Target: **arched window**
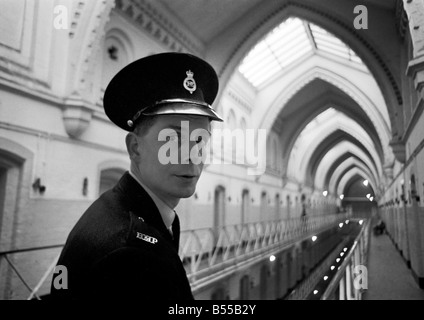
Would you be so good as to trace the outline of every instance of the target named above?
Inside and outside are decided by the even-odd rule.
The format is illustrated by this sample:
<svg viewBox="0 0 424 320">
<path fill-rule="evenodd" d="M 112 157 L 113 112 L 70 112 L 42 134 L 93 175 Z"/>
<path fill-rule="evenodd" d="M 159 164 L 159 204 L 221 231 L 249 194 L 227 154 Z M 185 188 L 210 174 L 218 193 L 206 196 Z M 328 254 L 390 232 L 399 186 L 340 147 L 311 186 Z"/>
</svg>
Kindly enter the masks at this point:
<svg viewBox="0 0 424 320">
<path fill-rule="evenodd" d="M 99 191 L 99 195 L 112 188 L 115 186 L 123 174 L 124 174 L 125 170 L 120 168 L 109 168 L 101 171 L 100 176 Z"/>
<path fill-rule="evenodd" d="M 240 121 L 240 127 L 243 131 L 244 133 L 247 128 L 247 123 L 244 117 L 242 117 Z"/>
<path fill-rule="evenodd" d="M 287 195 L 286 200 L 287 198 L 286 202 L 287 210 L 287 217 L 285 218 L 289 219 L 291 216 L 291 200 L 290 195 Z"/>
<path fill-rule="evenodd" d="M 264 190 L 261 194 L 260 211 L 260 216 L 262 217 L 266 217 L 267 215 L 267 194 Z"/>
<path fill-rule="evenodd" d="M 42 197 L 46 190 L 44 184 L 45 182 L 42 178 L 39 185 L 34 183 L 40 176 L 35 176 L 33 181 L 31 176 L 33 165 L 34 154 L 23 146 L 10 140 L 0 137 L 0 243 L 4 244 L 4 249 L 7 249 L 7 244 L 13 243 L 17 233 L 16 216 L 20 214 L 22 208 L 28 205 L 29 196 L 32 190 L 33 195 Z M 9 266 L 5 266 L 3 274 L 0 274 L 0 284 L 3 280 L 6 286 L 10 284 L 11 279 L 8 275 L 10 270 Z M 6 275 L 6 279 L 2 277 Z"/>
<path fill-rule="evenodd" d="M 234 110 L 230 109 L 230 110 L 228 114 L 227 121 L 229 129 L 235 129 L 236 127 L 236 116 Z"/>
<path fill-rule="evenodd" d="M 268 283 L 268 278 L 269 270 L 268 266 L 264 265 L 263 265 L 260 270 L 260 298 L 261 300 L 265 300 L 267 299 Z"/>
<path fill-rule="evenodd" d="M 231 135 L 232 138 L 230 139 L 225 138 L 224 140 L 226 153 L 227 157 L 231 156 L 232 161 L 236 161 L 237 152 L 237 148 L 239 148 L 242 146 L 238 144 L 237 138 L 235 136 Z M 231 130 L 232 131 L 236 129 L 237 127 L 236 116 L 234 110 L 230 109 L 228 113 L 227 120 L 227 129 Z"/>
<path fill-rule="evenodd" d="M 14 216 L 17 212 L 16 203 L 19 196 L 21 183 L 20 178 L 22 170 L 22 165 L 23 159 L 21 159 L 17 156 L 6 151 L 0 150 L 0 240 L 4 243 L 10 242 L 10 239 L 4 239 L 5 235 L 10 235 L 14 233 L 15 226 L 7 222 L 10 221 L 14 221 Z M 1 232 L 2 231 L 6 231 L 4 235 Z"/>
<path fill-rule="evenodd" d="M 133 54 L 132 45 L 128 37 L 122 30 L 116 29 L 110 29 L 105 36 L 103 56 L 102 73 L 102 89 L 104 90 L 114 75 L 133 60 Z"/>
<path fill-rule="evenodd" d="M 220 287 L 216 289 L 215 289 L 211 296 L 211 300 L 224 300 L 226 299 L 225 295 L 225 291 L 224 288 Z"/>
<path fill-rule="evenodd" d="M 415 204 L 419 203 L 419 196 L 417 188 L 416 183 L 415 175 L 413 174 L 411 175 L 410 184 L 410 202 L 411 200 L 413 204 Z"/>
<path fill-rule="evenodd" d="M 274 136 L 273 141 L 273 146 L 272 144 L 273 151 L 272 168 L 276 170 L 277 170 L 278 166 L 278 147 L 277 140 Z"/>
<path fill-rule="evenodd" d="M 240 280 L 240 294 L 239 299 L 242 300 L 247 300 L 249 299 L 250 283 L 249 277 L 248 275 L 244 275 Z"/>
<path fill-rule="evenodd" d="M 268 135 L 267 142 L 267 166 L 268 168 L 272 168 L 274 164 L 273 162 L 275 157 L 275 152 L 273 144 L 273 140 L 271 135 Z"/>
<path fill-rule="evenodd" d="M 275 202 L 274 206 L 275 214 L 275 218 L 273 219 L 277 220 L 281 219 L 280 214 L 280 194 L 277 193 L 275 196 Z"/>
<path fill-rule="evenodd" d="M 219 230 L 217 229 L 225 224 L 225 189 L 223 186 L 219 186 L 215 188 L 214 201 L 214 227 L 217 232 Z"/>
<path fill-rule="evenodd" d="M 250 200 L 249 191 L 250 190 L 244 189 L 242 192 L 241 214 L 241 224 L 247 223 L 246 222 L 247 218 L 249 215 L 249 209 L 250 203 L 249 198 Z"/>
</svg>

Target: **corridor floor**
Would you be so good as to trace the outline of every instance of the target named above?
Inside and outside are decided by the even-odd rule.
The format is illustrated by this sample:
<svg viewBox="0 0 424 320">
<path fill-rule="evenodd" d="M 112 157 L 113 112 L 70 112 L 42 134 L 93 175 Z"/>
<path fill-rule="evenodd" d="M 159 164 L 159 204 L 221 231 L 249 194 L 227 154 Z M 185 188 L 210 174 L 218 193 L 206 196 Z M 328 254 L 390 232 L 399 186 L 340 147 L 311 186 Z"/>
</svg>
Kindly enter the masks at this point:
<svg viewBox="0 0 424 320">
<path fill-rule="evenodd" d="M 368 271 L 368 288 L 363 295 L 363 300 L 424 300 L 424 290 L 420 289 L 414 279 L 410 270 L 390 239 L 388 235 L 384 234 L 379 236 L 371 235 L 369 252 Z"/>
</svg>

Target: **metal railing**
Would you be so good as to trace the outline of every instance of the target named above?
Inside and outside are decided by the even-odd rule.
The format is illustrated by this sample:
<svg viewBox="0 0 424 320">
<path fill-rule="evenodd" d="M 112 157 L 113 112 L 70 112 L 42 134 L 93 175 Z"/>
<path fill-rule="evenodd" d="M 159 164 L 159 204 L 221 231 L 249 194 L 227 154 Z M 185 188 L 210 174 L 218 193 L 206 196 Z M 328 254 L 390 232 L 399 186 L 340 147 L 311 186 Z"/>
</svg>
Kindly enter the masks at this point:
<svg viewBox="0 0 424 320">
<path fill-rule="evenodd" d="M 371 220 L 369 219 L 363 220 L 364 225 L 358 235 L 355 239 L 343 262 L 335 275 L 322 295 L 320 300 L 362 300 L 363 285 L 367 284 L 367 276 L 366 267 L 368 259 L 368 252 L 370 237 L 370 228 Z M 356 281 L 356 277 L 360 275 L 360 281 Z M 358 267 L 363 267 L 359 269 Z"/>
<path fill-rule="evenodd" d="M 0 260 L 4 259 L 21 282 L 28 291 L 30 293 L 26 300 L 38 299 L 36 300 L 41 300 L 40 296 L 38 295 L 38 291 L 47 279 L 49 275 L 53 270 L 57 262 L 59 255 L 49 264 L 49 266 L 35 286 L 33 287 L 29 284 L 28 280 L 24 277 L 22 272 L 20 272 L 18 267 L 14 264 L 10 258 L 11 255 L 23 253 L 28 252 L 41 251 L 59 248 L 63 248 L 64 244 L 57 245 L 52 245 L 36 247 L 20 249 L 4 251 L 0 252 Z"/>
<path fill-rule="evenodd" d="M 311 294 L 318 283 L 322 278 L 323 274 L 327 271 L 334 262 L 338 255 L 345 245 L 348 239 L 344 239 L 332 252 L 323 262 L 306 277 L 306 279 L 301 282 L 289 295 L 286 300 L 305 300 Z"/>
<path fill-rule="evenodd" d="M 227 272 L 236 270 L 236 267 L 246 263 L 251 263 L 264 259 L 263 255 L 278 251 L 287 246 L 301 239 L 323 231 L 350 217 L 350 213 L 326 215 L 303 218 L 295 218 L 284 220 L 248 223 L 241 225 L 231 225 L 214 228 L 187 230 L 181 232 L 179 254 L 187 271 L 192 287 L 203 285 L 208 281 L 215 281 L 226 270 Z M 24 278 L 23 274 L 10 258 L 10 255 L 32 251 L 43 251 L 63 247 L 63 244 L 46 246 L 0 252 L 0 259 L 5 259 L 13 271 L 30 293 L 27 299 L 40 299 L 38 292 L 53 270 L 57 262 L 58 256 L 53 259 L 36 286 L 30 287 L 28 279 Z"/>
<path fill-rule="evenodd" d="M 179 255 L 185 265 L 188 277 L 193 287 L 204 277 L 210 280 L 211 275 L 227 269 L 227 273 L 234 270 L 243 263 L 250 261 L 254 258 L 266 253 L 275 252 L 294 242 L 325 230 L 349 218 L 352 213 L 346 213 L 302 218 L 263 222 L 248 223 L 241 225 L 233 225 L 216 228 L 207 228 L 183 231 L 181 234 Z"/>
</svg>

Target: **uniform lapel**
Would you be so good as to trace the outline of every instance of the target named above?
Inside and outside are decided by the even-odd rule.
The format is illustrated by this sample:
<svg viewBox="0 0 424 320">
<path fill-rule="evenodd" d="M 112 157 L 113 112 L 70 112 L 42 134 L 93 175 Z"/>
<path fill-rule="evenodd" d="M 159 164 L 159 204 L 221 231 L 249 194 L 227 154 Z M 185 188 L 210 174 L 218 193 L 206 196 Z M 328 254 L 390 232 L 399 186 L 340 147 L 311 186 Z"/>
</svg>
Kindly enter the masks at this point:
<svg viewBox="0 0 424 320">
<path fill-rule="evenodd" d="M 136 215 L 141 218 L 149 225 L 155 228 L 162 234 L 164 238 L 171 242 L 172 242 L 172 238 L 163 221 L 158 209 L 153 200 L 137 181 L 136 182 L 127 171 L 122 177 L 116 186 L 120 192 L 122 192 L 127 201 L 126 205 L 129 211 L 132 211 Z M 178 224 L 178 239 L 179 237 L 179 222 Z"/>
</svg>

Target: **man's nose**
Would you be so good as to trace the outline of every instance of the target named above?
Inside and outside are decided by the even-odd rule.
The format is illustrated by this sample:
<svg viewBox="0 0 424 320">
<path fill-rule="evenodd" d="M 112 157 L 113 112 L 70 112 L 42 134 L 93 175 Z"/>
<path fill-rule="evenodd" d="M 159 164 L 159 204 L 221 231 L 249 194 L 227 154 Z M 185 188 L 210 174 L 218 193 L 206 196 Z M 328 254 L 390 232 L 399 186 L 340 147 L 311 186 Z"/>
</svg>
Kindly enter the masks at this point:
<svg viewBox="0 0 424 320">
<path fill-rule="evenodd" d="M 193 163 L 198 164 L 201 162 L 202 158 L 200 152 L 200 144 L 195 141 L 191 141 L 193 142 L 190 142 L 190 163 Z"/>
<path fill-rule="evenodd" d="M 187 163 L 187 162 L 196 164 L 200 164 L 202 160 L 202 155 L 200 151 L 201 149 L 200 144 L 195 141 L 188 141 L 185 147 L 184 144 L 181 149 L 181 159 L 184 161 L 181 163 Z"/>
</svg>

